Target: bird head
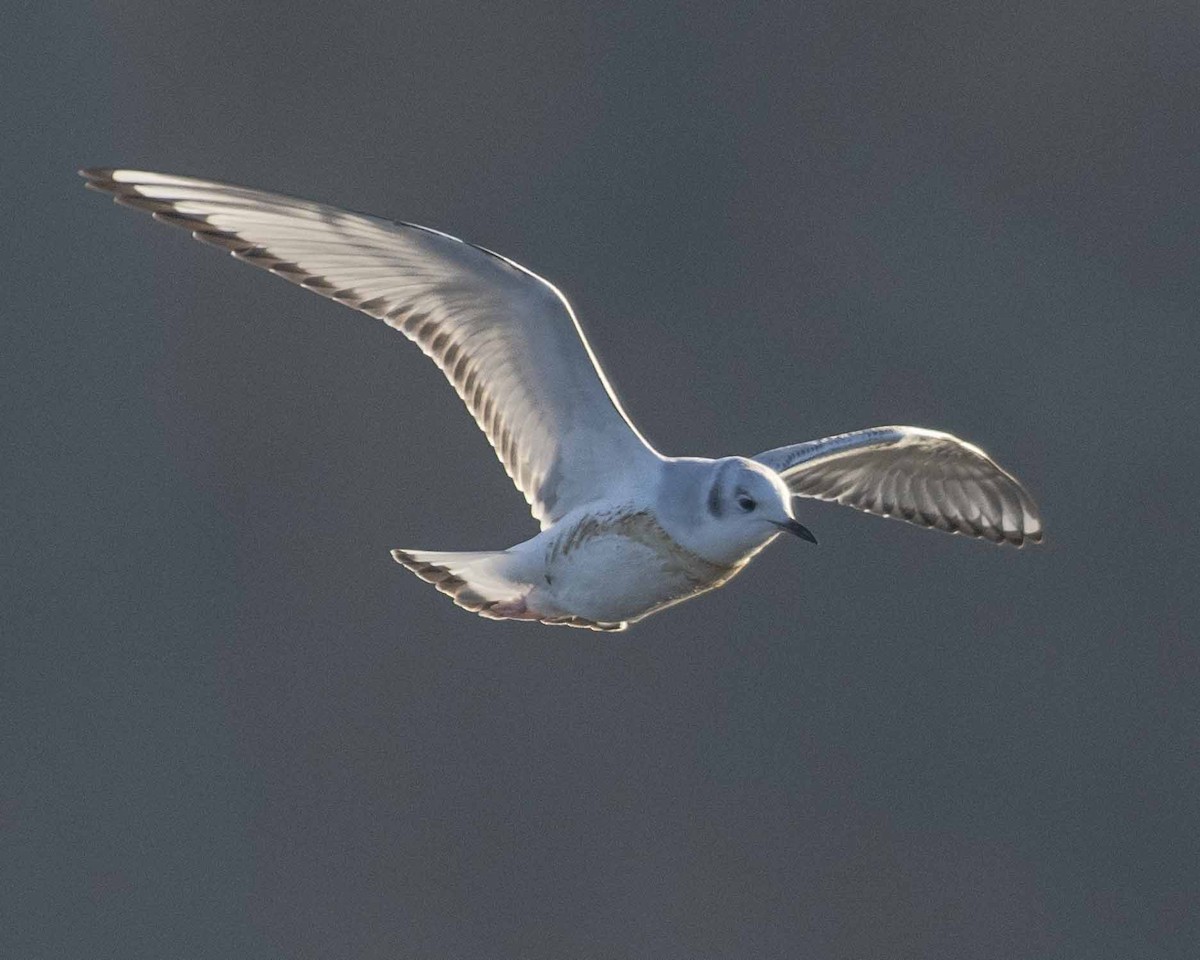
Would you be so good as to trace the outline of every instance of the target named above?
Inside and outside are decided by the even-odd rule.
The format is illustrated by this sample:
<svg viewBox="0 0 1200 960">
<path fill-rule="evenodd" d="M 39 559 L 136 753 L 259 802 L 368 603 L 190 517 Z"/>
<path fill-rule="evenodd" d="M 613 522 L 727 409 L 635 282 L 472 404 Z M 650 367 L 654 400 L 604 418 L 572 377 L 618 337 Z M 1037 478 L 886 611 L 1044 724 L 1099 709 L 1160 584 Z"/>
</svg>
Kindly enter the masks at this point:
<svg viewBox="0 0 1200 960">
<path fill-rule="evenodd" d="M 703 502 L 701 506 L 703 555 L 719 562 L 733 562 L 755 552 L 783 531 L 815 544 L 817 540 L 808 529 L 797 521 L 792 512 L 792 495 L 779 475 L 764 465 L 741 457 L 728 457 L 713 462 L 706 483 L 702 484 Z"/>
</svg>

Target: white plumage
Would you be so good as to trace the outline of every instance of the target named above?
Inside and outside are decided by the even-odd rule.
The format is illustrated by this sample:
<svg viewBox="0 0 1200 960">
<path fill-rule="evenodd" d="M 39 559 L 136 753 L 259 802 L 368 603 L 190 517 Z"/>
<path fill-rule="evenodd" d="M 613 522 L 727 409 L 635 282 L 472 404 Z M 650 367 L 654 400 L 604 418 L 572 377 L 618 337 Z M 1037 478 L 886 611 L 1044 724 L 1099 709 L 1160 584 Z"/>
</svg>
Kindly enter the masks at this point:
<svg viewBox="0 0 1200 960">
<path fill-rule="evenodd" d="M 792 515 L 791 494 L 832 500 L 885 516 L 1019 546 L 1041 539 L 1041 521 L 1026 490 L 979 449 L 947 434 L 910 427 L 885 427 L 779 448 L 750 459 L 663 458 L 635 430 L 603 375 L 567 301 L 552 284 L 504 257 L 433 230 L 270 193 L 190 178 L 122 169 L 82 170 L 90 187 L 191 231 L 196 238 L 227 250 L 235 257 L 384 321 L 412 340 L 438 364 L 485 433 L 543 529 L 535 538 L 502 551 L 455 553 L 397 550 L 394 558 L 469 609 L 484 616 L 611 630 L 724 583 L 783 529 L 813 539 Z"/>
</svg>

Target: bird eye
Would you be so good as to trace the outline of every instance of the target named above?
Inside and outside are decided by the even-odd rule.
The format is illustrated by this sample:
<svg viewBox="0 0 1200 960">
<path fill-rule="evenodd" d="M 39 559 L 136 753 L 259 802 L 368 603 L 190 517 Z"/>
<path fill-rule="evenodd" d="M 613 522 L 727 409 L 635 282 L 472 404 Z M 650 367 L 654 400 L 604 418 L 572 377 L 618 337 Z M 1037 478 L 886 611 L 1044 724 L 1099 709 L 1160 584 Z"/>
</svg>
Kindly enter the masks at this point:
<svg viewBox="0 0 1200 960">
<path fill-rule="evenodd" d="M 742 510 L 746 512 L 752 512 L 756 507 L 756 503 L 750 496 L 742 495 L 737 498 L 737 503 Z"/>
</svg>

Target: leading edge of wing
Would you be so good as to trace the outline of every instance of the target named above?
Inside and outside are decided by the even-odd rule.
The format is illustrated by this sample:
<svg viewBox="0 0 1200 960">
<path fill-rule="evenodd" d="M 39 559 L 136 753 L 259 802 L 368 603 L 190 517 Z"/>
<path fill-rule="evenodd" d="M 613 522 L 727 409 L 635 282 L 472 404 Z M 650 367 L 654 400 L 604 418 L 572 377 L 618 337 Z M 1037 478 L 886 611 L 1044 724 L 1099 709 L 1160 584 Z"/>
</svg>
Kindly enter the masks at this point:
<svg viewBox="0 0 1200 960">
<path fill-rule="evenodd" d="M 113 195 L 116 202 L 152 213 L 158 219 L 190 230 L 196 238 L 231 252 L 235 257 L 389 323 L 417 343 L 439 365 L 484 430 L 508 472 L 542 521 L 592 496 L 604 477 L 635 468 L 640 454 L 658 458 L 621 405 L 565 296 L 553 284 L 507 257 L 432 228 L 394 221 L 282 195 L 206 180 L 118 168 L 94 168 L 81 171 L 89 188 Z M 490 276 L 485 261 L 501 271 Z"/>
</svg>

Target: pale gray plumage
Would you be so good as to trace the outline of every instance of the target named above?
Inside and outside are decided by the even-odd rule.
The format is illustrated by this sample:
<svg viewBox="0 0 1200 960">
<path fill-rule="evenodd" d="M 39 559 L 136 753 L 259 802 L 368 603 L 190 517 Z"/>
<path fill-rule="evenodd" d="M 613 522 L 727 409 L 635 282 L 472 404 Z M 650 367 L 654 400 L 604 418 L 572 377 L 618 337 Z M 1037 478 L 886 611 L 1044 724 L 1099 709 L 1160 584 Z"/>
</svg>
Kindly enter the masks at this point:
<svg viewBox="0 0 1200 960">
<path fill-rule="evenodd" d="M 663 458 L 635 430 L 608 385 L 565 298 L 551 284 L 506 258 L 433 230 L 260 191 L 179 176 L 119 169 L 82 170 L 90 186 L 232 253 L 235 257 L 375 317 L 405 334 L 439 365 L 482 428 L 543 529 L 537 536 L 504 550 L 456 553 L 396 549 L 394 559 L 469 610 L 492 619 L 518 619 L 610 631 L 728 582 L 782 531 L 817 542 L 793 514 L 793 495 L 832 500 L 885 516 L 1018 545 L 1041 539 L 1041 522 L 1031 499 L 1017 481 L 977 448 L 947 434 L 910 427 L 884 427 L 771 450 L 753 459 Z"/>
<path fill-rule="evenodd" d="M 414 340 L 442 369 L 493 445 L 511 478 L 527 499 L 535 516 L 545 527 L 563 515 L 562 505 L 597 498 L 611 488 L 618 472 L 655 456 L 627 419 L 599 369 L 567 301 L 552 284 L 506 258 L 428 228 L 399 223 L 271 193 L 189 178 L 129 170 L 94 169 L 82 171 L 90 187 L 112 194 L 118 203 L 152 212 L 157 219 L 189 229 L 196 238 L 226 249 L 239 259 L 382 320 Z"/>
<path fill-rule="evenodd" d="M 1020 546 L 1027 541 L 1038 542 L 1042 536 L 1041 522 L 1032 499 L 1017 481 L 977 447 L 947 433 L 906 426 L 889 426 L 869 429 L 774 449 L 753 458 L 780 474 L 794 494 L 836 502 L 881 516 L 902 519 L 914 524 Z"/>
</svg>

